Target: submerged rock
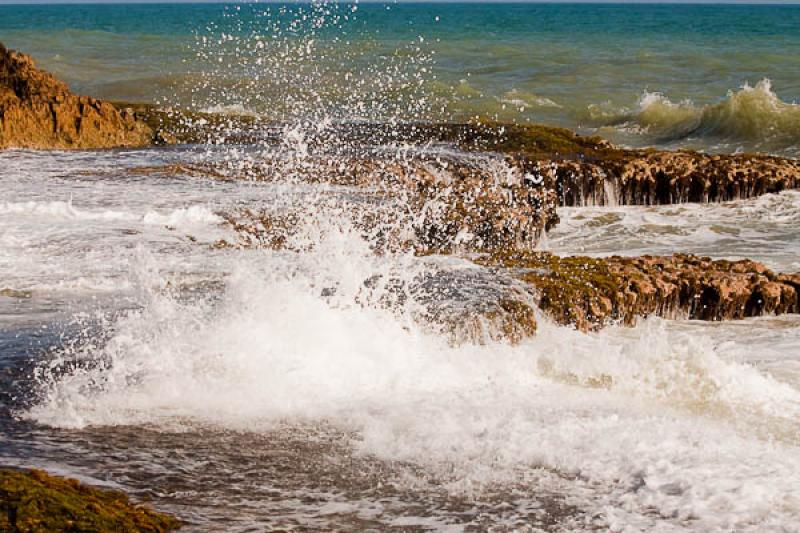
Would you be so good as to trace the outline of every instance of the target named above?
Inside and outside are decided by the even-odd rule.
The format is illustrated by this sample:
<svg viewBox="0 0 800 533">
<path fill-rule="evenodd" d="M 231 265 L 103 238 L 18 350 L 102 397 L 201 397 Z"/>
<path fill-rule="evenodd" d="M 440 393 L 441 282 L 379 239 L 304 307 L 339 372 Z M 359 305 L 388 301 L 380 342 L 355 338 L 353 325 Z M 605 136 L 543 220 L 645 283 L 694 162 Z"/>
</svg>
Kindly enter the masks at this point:
<svg viewBox="0 0 800 533">
<path fill-rule="evenodd" d="M 800 274 L 776 274 L 760 263 L 748 260 L 713 260 L 686 254 L 661 257 L 656 256 L 595 258 L 585 257 L 560 257 L 547 253 L 502 253 L 478 260 L 482 264 L 513 269 L 518 277 L 535 288 L 538 307 L 558 323 L 573 326 L 584 331 L 593 330 L 612 323 L 633 325 L 638 318 L 652 316 L 718 321 L 766 315 L 800 312 Z"/>
<path fill-rule="evenodd" d="M 136 532 L 159 533 L 175 530 L 181 526 L 181 522 L 174 518 L 134 504 L 121 492 L 97 489 L 83 484 L 73 479 L 52 476 L 41 470 L 24 471 L 0 468 L 0 531 L 12 533 L 57 532 Z"/>
<path fill-rule="evenodd" d="M 129 109 L 117 109 L 114 105 L 86 96 L 78 96 L 71 93 L 66 85 L 48 73 L 38 69 L 29 56 L 7 49 L 0 43 L 0 148 L 68 149 L 73 148 L 106 148 L 150 145 L 153 138 L 152 130 Z"/>
</svg>

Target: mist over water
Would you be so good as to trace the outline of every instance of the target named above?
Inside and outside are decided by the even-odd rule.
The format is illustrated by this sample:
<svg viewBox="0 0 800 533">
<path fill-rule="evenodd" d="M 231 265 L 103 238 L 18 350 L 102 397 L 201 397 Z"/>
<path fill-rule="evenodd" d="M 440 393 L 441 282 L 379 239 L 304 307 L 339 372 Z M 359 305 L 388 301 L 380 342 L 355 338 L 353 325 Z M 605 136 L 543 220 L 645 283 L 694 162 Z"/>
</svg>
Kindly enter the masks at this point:
<svg viewBox="0 0 800 533">
<path fill-rule="evenodd" d="M 407 146 L 388 134 L 355 143 L 336 136 L 336 121 L 373 121 L 391 125 L 410 119 L 489 116 L 573 124 L 603 98 L 631 100 L 587 129 L 607 128 L 620 138 L 679 145 L 696 137 L 748 145 L 772 142 L 759 125 L 789 120 L 775 136 L 791 151 L 794 108 L 763 82 L 716 101 L 713 87 L 691 104 L 669 94 L 673 87 L 650 88 L 635 76 L 615 76 L 600 90 L 574 73 L 589 21 L 579 22 L 570 36 L 544 30 L 522 39 L 529 26 L 548 28 L 556 8 L 461 6 L 467 15 L 438 6 L 361 6 L 323 3 L 306 6 L 128 6 L 156 22 L 146 34 L 138 17 L 113 6 L 30 8 L 26 22 L 8 22 L 7 44 L 22 48 L 37 31 L 41 62 L 88 92 L 125 99 L 141 91 L 154 101 L 259 116 L 275 143 L 93 152 L 0 152 L 0 446 L 2 463 L 36 466 L 125 489 L 183 517 L 195 531 L 248 530 L 267 528 L 602 531 L 793 531 L 800 522 L 800 318 L 770 317 L 725 324 L 653 319 L 588 335 L 538 317 L 537 335 L 515 346 L 488 336 L 461 338 L 432 319 L 432 310 L 468 308 L 497 293 L 532 298 L 513 278 L 455 255 L 417 255 L 399 245 L 421 221 L 408 214 L 407 198 L 388 196 L 389 179 L 367 188 L 338 183 L 332 176 L 355 155 L 375 161 L 377 172 L 405 168 L 422 152 L 438 163 L 438 178 L 447 180 L 449 161 L 470 162 L 498 183 L 510 179 L 510 168 L 489 154 L 467 154 L 452 146 Z M 636 254 L 684 251 L 757 259 L 780 271 L 798 271 L 800 194 L 788 192 L 719 205 L 561 209 L 561 221 L 542 245 L 558 253 Z M 253 223 L 246 211 L 290 221 L 291 233 L 276 247 L 241 235 L 230 222 Z M 610 9 L 620 50 L 630 38 L 648 39 L 663 10 L 650 11 L 630 36 L 631 15 Z M 528 65 L 537 38 L 551 67 L 550 85 L 533 88 L 524 80 L 548 78 Z M 120 66 L 119 51 L 147 42 L 141 55 Z M 779 30 L 795 12 L 759 16 Z M 774 67 L 768 73 L 777 89 L 795 82 Z M 191 170 L 213 163 L 226 172 L 211 175 Z M 689 9 L 701 30 L 709 12 Z M 559 16 L 575 17 L 574 7 L 560 6 Z M 522 11 L 533 22 L 508 24 Z M 116 73 L 98 84 L 97 72 Z M 421 212 L 436 212 L 436 197 Z M 669 75 L 649 73 L 669 85 Z"/>
</svg>

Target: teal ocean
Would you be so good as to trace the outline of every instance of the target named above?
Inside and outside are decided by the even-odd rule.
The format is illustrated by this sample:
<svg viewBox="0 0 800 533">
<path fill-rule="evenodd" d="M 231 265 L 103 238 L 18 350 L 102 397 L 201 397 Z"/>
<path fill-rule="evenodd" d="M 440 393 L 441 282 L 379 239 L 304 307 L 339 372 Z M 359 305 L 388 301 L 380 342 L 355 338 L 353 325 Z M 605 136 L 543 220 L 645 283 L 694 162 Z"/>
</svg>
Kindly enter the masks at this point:
<svg viewBox="0 0 800 533">
<path fill-rule="evenodd" d="M 692 147 L 714 151 L 757 150 L 796 156 L 800 150 L 800 30 L 800 6 L 551 4 L 313 4 L 0 6 L 0 42 L 31 54 L 80 92 L 118 100 L 147 101 L 254 112 L 276 119 L 311 111 L 350 118 L 463 120 L 475 117 L 561 125 L 634 146 Z"/>
</svg>

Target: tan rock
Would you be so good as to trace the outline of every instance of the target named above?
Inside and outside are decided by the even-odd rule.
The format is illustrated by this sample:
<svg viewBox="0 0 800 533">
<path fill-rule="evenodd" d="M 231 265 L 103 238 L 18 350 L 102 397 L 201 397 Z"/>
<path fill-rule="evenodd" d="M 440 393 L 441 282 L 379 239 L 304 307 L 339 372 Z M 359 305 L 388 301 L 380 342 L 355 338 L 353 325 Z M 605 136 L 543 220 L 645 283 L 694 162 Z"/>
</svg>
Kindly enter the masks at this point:
<svg viewBox="0 0 800 533">
<path fill-rule="evenodd" d="M 86 96 L 77 96 L 71 93 L 66 85 L 48 73 L 38 69 L 30 57 L 6 48 L 0 43 L 0 148 L 69 149 L 78 148 L 83 149 L 140 146 L 150 144 L 154 135 L 151 128 L 128 109 L 119 110 L 114 105 Z"/>
<path fill-rule="evenodd" d="M 715 260 L 684 254 L 662 257 L 611 257 L 607 258 L 567 257 L 561 258 L 548 253 L 517 252 L 500 254 L 478 260 L 481 264 L 511 268 L 535 289 L 539 307 L 559 324 L 572 325 L 581 330 L 593 330 L 612 323 L 631 325 L 640 317 L 657 316 L 669 318 L 683 317 L 712 321 L 737 319 L 768 314 L 796 313 L 800 311 L 800 274 L 777 276 L 760 263 L 748 260 L 735 261 Z"/>
</svg>

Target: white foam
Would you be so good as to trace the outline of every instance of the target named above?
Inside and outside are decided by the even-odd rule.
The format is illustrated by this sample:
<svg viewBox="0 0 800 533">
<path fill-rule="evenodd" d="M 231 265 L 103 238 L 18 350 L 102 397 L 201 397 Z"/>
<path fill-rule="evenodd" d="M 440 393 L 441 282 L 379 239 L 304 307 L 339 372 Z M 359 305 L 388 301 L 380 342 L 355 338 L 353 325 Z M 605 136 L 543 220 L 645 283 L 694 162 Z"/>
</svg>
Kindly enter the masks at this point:
<svg viewBox="0 0 800 533">
<path fill-rule="evenodd" d="M 800 217 L 800 193 L 796 191 L 785 191 L 779 194 L 768 194 L 752 199 L 716 204 L 685 204 L 681 205 L 566 208 L 558 209 L 560 220 L 559 225 L 549 232 L 548 245 L 553 252 L 564 254 L 612 255 L 671 254 L 678 251 L 723 258 L 748 258 L 764 262 L 771 268 L 784 272 L 800 271 L 800 245 L 796 238 L 796 227 Z"/>
<path fill-rule="evenodd" d="M 29 201 L 25 202 L 0 202 L 0 215 L 19 215 L 35 217 L 47 216 L 47 217 L 78 220 L 136 220 L 136 216 L 130 213 L 109 210 L 103 211 L 89 211 L 76 208 L 71 201 Z"/>
<path fill-rule="evenodd" d="M 568 491 L 572 502 L 602 517 L 604 527 L 621 531 L 627 528 L 759 530 L 800 521 L 800 455 L 798 451 L 800 392 L 747 364 L 723 358 L 713 343 L 655 320 L 633 329 L 611 328 L 599 334 L 586 335 L 542 321 L 538 337 L 515 348 L 503 344 L 454 346 L 416 326 L 408 313 L 379 305 L 390 287 L 363 282 L 388 273 L 408 279 L 423 267 L 415 257 L 377 257 L 346 227 L 328 232 L 318 248 L 308 254 L 266 252 L 240 258 L 221 301 L 186 304 L 147 290 L 157 269 L 136 273 L 147 297 L 145 307 L 114 324 L 112 339 L 101 350 L 75 354 L 109 362 L 102 367 L 55 377 L 46 385 L 47 399 L 26 414 L 35 421 L 62 427 L 128 424 L 205 424 L 255 432 L 278 423 L 322 420 L 358 435 L 354 444 L 361 453 L 419 464 L 444 479 L 447 490 L 457 494 L 479 491 L 488 483 L 514 483 L 525 470 L 527 482 L 546 490 Z"/>
<path fill-rule="evenodd" d="M 205 206 L 197 205 L 186 208 L 179 208 L 166 213 L 151 211 L 141 215 L 130 212 L 110 210 L 91 210 L 78 208 L 71 201 L 44 201 L 6 202 L 0 203 L 0 215 L 17 215 L 33 217 L 49 217 L 56 220 L 61 219 L 84 221 L 136 221 L 152 225 L 167 225 L 171 226 L 205 224 L 218 224 L 223 222 L 222 218 L 215 214 Z"/>
</svg>

